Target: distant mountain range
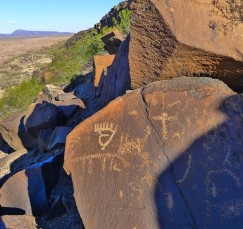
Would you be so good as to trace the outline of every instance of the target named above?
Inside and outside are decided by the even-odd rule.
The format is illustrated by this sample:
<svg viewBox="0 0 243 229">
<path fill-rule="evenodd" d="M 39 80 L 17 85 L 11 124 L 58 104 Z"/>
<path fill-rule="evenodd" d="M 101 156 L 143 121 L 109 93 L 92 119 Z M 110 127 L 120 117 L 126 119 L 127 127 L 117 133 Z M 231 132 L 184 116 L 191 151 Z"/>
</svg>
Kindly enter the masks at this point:
<svg viewBox="0 0 243 229">
<path fill-rule="evenodd" d="M 0 39 L 5 38 L 20 38 L 31 37 L 35 37 L 52 36 L 57 36 L 68 35 L 72 35 L 73 33 L 68 32 L 64 32 L 48 31 L 33 31 L 21 30 L 17 30 L 10 34 L 0 34 Z"/>
</svg>

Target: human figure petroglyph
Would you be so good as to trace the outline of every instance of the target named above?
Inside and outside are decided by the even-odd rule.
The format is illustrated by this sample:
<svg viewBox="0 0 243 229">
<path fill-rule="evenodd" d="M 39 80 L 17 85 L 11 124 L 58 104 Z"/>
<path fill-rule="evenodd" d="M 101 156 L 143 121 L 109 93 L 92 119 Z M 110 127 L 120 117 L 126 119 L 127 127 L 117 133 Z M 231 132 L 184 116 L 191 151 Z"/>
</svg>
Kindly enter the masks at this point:
<svg viewBox="0 0 243 229">
<path fill-rule="evenodd" d="M 99 133 L 99 137 L 98 141 L 101 148 L 101 150 L 105 150 L 105 149 L 111 142 L 117 131 L 118 127 L 118 125 L 114 125 L 113 123 L 103 123 L 99 124 L 95 124 L 95 132 Z"/>
<path fill-rule="evenodd" d="M 162 129 L 162 133 L 163 139 L 167 139 L 168 135 L 167 137 L 168 133 L 167 124 L 168 121 L 176 121 L 177 119 L 177 117 L 176 116 L 168 115 L 170 114 L 163 112 L 165 113 L 163 113 L 159 116 L 158 116 L 152 118 L 157 121 L 161 121 Z"/>
</svg>

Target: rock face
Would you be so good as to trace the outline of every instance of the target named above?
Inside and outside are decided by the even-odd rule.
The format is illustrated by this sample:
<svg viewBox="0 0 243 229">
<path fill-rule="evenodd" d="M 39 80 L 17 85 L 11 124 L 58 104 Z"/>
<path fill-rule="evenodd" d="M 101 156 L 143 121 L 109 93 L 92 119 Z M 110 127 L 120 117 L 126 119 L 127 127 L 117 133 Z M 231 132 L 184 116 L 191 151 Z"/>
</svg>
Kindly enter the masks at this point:
<svg viewBox="0 0 243 229">
<path fill-rule="evenodd" d="M 125 40 L 123 36 L 117 29 L 113 29 L 109 34 L 107 34 L 101 38 L 105 45 L 105 50 L 110 54 L 116 54 L 121 43 Z"/>
<path fill-rule="evenodd" d="M 24 120 L 25 127 L 26 129 L 33 137 L 38 138 L 39 132 L 40 134 L 41 129 L 45 129 L 54 128 L 59 125 L 61 125 L 64 121 L 64 116 L 61 110 L 61 109 L 56 106 L 45 101 L 43 101 L 42 104 L 37 103 L 33 104 L 28 108 L 27 113 Z"/>
<path fill-rule="evenodd" d="M 94 67 L 94 86 L 97 87 L 98 87 L 101 76 L 104 70 L 105 72 L 107 69 L 112 63 L 114 61 L 115 55 L 97 55 L 95 56 L 94 57 L 93 63 Z"/>
<path fill-rule="evenodd" d="M 8 179 L 0 189 L 0 203 L 2 210 L 9 209 L 9 215 L 18 214 L 22 211 L 22 214 L 38 216 L 44 213 L 48 210 L 49 206 L 47 201 L 50 194 L 51 190 L 56 183 L 61 165 L 61 161 L 63 157 L 61 154 L 50 158 L 43 162 L 34 165 L 24 170 L 17 173 Z"/>
<path fill-rule="evenodd" d="M 2 216 L 0 219 L 0 228 L 3 229 L 36 229 L 36 227 L 35 218 L 31 216 L 24 215 L 24 216 L 17 215 L 15 216 Z"/>
<path fill-rule="evenodd" d="M 23 113 L 19 114 L 20 113 L 16 113 L 1 121 L 0 126 L 0 134 L 1 132 L 3 138 L 8 144 L 11 147 L 15 150 L 19 150 L 25 148 L 29 149 L 33 149 L 36 145 L 36 141 L 35 140 L 26 130 L 23 123 L 24 115 Z"/>
<path fill-rule="evenodd" d="M 77 206 L 84 223 L 85 228 L 139 228 L 143 229 L 150 228 L 208 228 L 225 229 L 232 228 L 236 225 L 242 225 L 243 204 L 242 199 L 243 165 L 242 146 L 243 128 L 242 124 L 243 99 L 220 81 L 207 78 L 187 78 L 184 77 L 167 81 L 162 81 L 151 84 L 117 99 L 78 126 L 68 135 L 65 152 L 64 168 L 72 177 Z"/>
<path fill-rule="evenodd" d="M 124 88 L 116 88 L 116 85 L 108 83 L 110 88 L 105 87 L 101 95 L 102 107 L 115 98 L 115 94 L 121 95 L 130 88 L 135 89 L 155 81 L 183 76 L 194 77 L 209 77 L 219 79 L 223 81 L 231 88 L 236 91 L 243 91 L 243 39 L 241 35 L 243 32 L 243 19 L 242 17 L 243 1 L 229 1 L 225 2 L 209 0 L 203 1 L 198 1 L 190 0 L 182 2 L 178 0 L 161 1 L 157 0 L 134 0 L 130 2 L 130 7 L 132 11 L 130 38 L 128 46 L 123 45 L 123 51 L 120 47 L 119 54 L 121 60 L 117 57 L 107 73 L 107 80 L 117 84 L 123 85 Z M 131 80 L 131 85 L 124 86 L 123 79 Z M 117 64 L 117 62 L 127 62 L 127 64 Z M 129 60 L 124 60 L 125 55 Z"/>
<path fill-rule="evenodd" d="M 103 74 L 101 79 L 99 83 L 98 90 L 99 90 L 101 95 L 100 102 L 100 106 L 101 108 L 117 97 L 122 95 L 126 93 L 126 90 L 130 89 L 131 81 L 129 75 L 129 70 L 130 72 L 129 65 L 128 57 L 129 53 L 129 45 L 130 37 L 128 36 L 126 40 L 122 43 L 119 49 L 118 53 L 117 53 L 112 65 L 109 68 L 106 75 Z"/>
<path fill-rule="evenodd" d="M 243 5 L 242 1 L 225 1 L 201 0 L 197 1 L 191 0 L 186 1 L 172 0 L 167 1 L 151 0 L 143 0 L 145 1 L 133 0 L 130 6 L 133 12 L 131 30 L 131 38 L 129 59 L 132 88 L 137 88 L 154 81 L 169 78 L 184 76 L 207 76 L 220 79 L 236 90 L 243 90 L 243 81 L 242 77 L 243 73 L 243 39 L 241 35 L 243 31 L 242 9 Z"/>
</svg>

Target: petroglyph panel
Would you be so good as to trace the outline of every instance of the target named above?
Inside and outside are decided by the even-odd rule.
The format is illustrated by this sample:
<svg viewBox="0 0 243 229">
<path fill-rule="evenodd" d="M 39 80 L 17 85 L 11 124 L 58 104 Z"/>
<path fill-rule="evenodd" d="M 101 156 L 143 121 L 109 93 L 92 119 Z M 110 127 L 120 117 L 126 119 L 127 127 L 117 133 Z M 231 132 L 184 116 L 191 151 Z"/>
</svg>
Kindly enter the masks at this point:
<svg viewBox="0 0 243 229">
<path fill-rule="evenodd" d="M 100 124 L 95 124 L 95 130 L 93 130 L 99 134 L 99 136 L 98 141 L 101 148 L 101 150 L 105 150 L 105 149 L 111 142 L 117 131 L 118 127 L 118 125 L 114 125 L 113 123 L 102 123 Z"/>
</svg>

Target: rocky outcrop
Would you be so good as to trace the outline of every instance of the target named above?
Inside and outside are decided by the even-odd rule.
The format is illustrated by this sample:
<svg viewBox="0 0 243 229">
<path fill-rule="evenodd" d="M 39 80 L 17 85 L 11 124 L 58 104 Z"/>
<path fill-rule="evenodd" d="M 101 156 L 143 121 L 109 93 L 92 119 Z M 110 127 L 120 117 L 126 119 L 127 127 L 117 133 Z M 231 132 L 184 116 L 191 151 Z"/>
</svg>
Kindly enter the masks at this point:
<svg viewBox="0 0 243 229">
<path fill-rule="evenodd" d="M 60 125 L 64 123 L 64 116 L 61 110 L 56 106 L 45 101 L 44 100 L 42 104 L 36 103 L 31 105 L 28 109 L 26 115 L 24 119 L 24 124 L 26 129 L 33 137 L 38 138 L 39 132 L 40 134 L 41 129 L 50 129 L 48 128 L 54 129 L 55 127 Z"/>
<path fill-rule="evenodd" d="M 129 45 L 130 37 L 128 36 L 124 42 L 121 45 L 112 65 L 108 69 L 107 73 L 102 75 L 98 88 L 100 96 L 100 108 L 102 108 L 111 101 L 117 97 L 122 95 L 126 93 L 126 90 L 130 89 L 131 82 L 129 72 L 130 72 L 128 56 L 129 54 Z"/>
<path fill-rule="evenodd" d="M 75 197 L 79 212 L 86 228 L 214 228 L 227 229 L 242 224 L 243 205 L 241 196 L 243 179 L 242 148 L 243 129 L 242 124 L 243 100 L 241 96 L 230 90 L 225 84 L 220 81 L 207 78 L 183 78 L 157 82 L 131 92 L 126 95 L 115 100 L 99 112 L 83 122 L 68 135 L 65 152 L 64 168 L 71 176 L 73 180 Z"/>
<path fill-rule="evenodd" d="M 108 67 L 113 63 L 115 56 L 116 55 L 95 55 L 93 60 L 94 72 L 94 86 L 97 87 L 98 87 L 102 73 L 107 70 Z"/>
<path fill-rule="evenodd" d="M 11 147 L 15 150 L 19 150 L 24 148 L 31 149 L 35 148 L 36 146 L 36 142 L 34 138 L 26 131 L 23 121 L 25 117 L 23 113 L 16 113 L 12 115 L 11 115 L 0 122 L 0 132 L 3 138 L 8 144 Z"/>
<path fill-rule="evenodd" d="M 99 23 L 95 24 L 94 27 L 96 30 L 101 31 L 102 28 L 107 27 L 113 27 L 114 25 L 113 19 L 116 19 L 119 23 L 120 19 L 118 13 L 127 7 L 127 1 L 122 1 L 122 2 L 118 4 L 118 5 L 114 7 L 101 19 Z"/>
<path fill-rule="evenodd" d="M 186 1 L 171 0 L 167 1 L 149 0 L 142 1 L 134 0 L 130 6 L 133 12 L 131 30 L 131 38 L 129 59 L 132 88 L 137 88 L 144 85 L 158 80 L 183 76 L 206 76 L 220 79 L 226 83 L 235 90 L 243 90 L 242 76 L 243 74 L 243 40 L 241 35 L 243 32 L 243 20 L 239 20 L 241 15 L 240 10 L 243 6 L 241 2 L 228 1 L 224 3 L 217 1 L 196 1 L 192 0 Z"/>
<path fill-rule="evenodd" d="M 44 214 L 49 208 L 48 202 L 48 198 L 53 187 L 56 184 L 61 164 L 62 155 L 59 154 L 45 161 L 27 168 L 24 170 L 17 173 L 7 180 L 1 188 L 0 193 L 0 205 L 3 211 L 6 209 L 9 209 L 9 215 L 18 214 L 22 211 L 27 215 L 32 215 L 36 216 Z"/>
<path fill-rule="evenodd" d="M 125 40 L 123 35 L 116 29 L 113 29 L 113 30 L 101 38 L 105 45 L 104 47 L 106 51 L 110 54 L 116 54 L 121 43 Z"/>
<path fill-rule="evenodd" d="M 130 7 L 132 11 L 131 26 L 129 48 L 125 45 L 119 51 L 119 56 L 125 56 L 129 59 L 126 61 L 116 59 L 108 71 L 106 79 L 115 83 L 120 81 L 124 88 L 116 89 L 116 93 L 111 89 L 104 88 L 104 93 L 101 92 L 101 101 L 106 101 L 100 105 L 102 107 L 115 98 L 115 94 L 120 95 L 130 88 L 135 89 L 152 82 L 164 79 L 169 79 L 183 76 L 194 77 L 208 77 L 220 79 L 235 91 L 243 91 L 243 60 L 242 56 L 243 50 L 243 42 L 241 34 L 243 33 L 243 22 L 240 11 L 243 7 L 241 2 L 228 1 L 224 4 L 217 1 L 211 1 L 203 2 L 191 0 L 187 1 L 169 0 L 170 1 L 147 0 L 143 1 L 135 0 L 130 2 Z M 131 85 L 124 86 L 123 79 L 131 79 Z M 128 63 L 117 65 L 118 61 Z"/>
</svg>

